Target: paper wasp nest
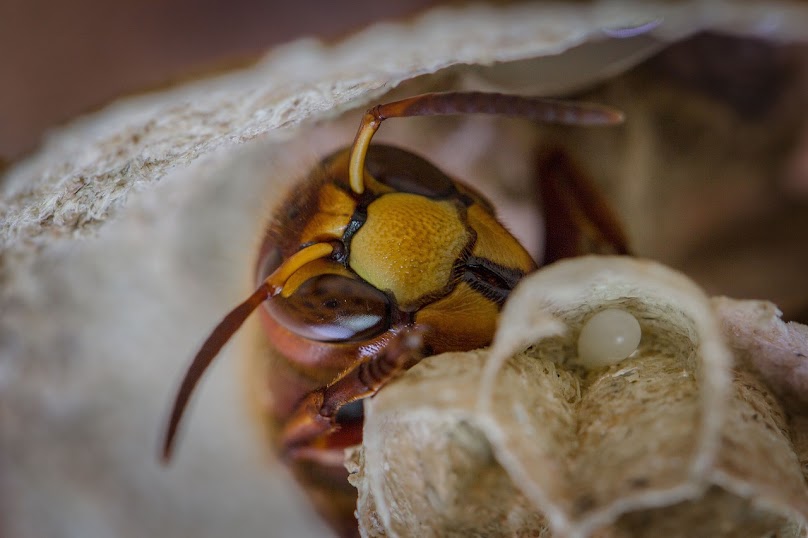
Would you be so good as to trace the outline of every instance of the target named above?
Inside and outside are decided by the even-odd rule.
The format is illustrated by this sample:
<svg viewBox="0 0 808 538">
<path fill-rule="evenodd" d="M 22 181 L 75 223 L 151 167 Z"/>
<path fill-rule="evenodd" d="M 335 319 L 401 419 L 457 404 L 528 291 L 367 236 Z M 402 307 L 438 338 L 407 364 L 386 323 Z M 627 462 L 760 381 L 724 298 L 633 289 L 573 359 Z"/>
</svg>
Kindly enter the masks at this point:
<svg viewBox="0 0 808 538">
<path fill-rule="evenodd" d="M 667 46 L 706 29 L 732 33 L 783 50 L 808 37 L 808 10 L 802 2 L 523 2 L 443 7 L 407 21 L 375 26 L 332 45 L 305 39 L 279 48 L 251 67 L 123 101 L 53 132 L 39 151 L 4 171 L 0 186 L 0 535 L 12 537 L 322 536 L 328 532 L 264 444 L 263 432 L 245 410 L 245 393 L 258 400 L 238 371 L 251 339 L 239 336 L 199 390 L 173 467 L 159 465 L 156 450 L 170 399 L 187 361 L 214 324 L 253 288 L 255 258 L 265 222 L 287 187 L 329 151 L 350 143 L 363 108 L 395 91 L 402 97 L 425 91 L 476 89 L 560 95 L 591 89 L 597 81 L 622 79 L 585 97 L 624 108 L 630 121 L 619 132 L 537 135 L 521 124 L 506 132 L 464 119 L 413 120 L 405 143 L 455 174 L 501 195 L 503 216 L 519 216 L 534 193 L 529 171 L 537 144 L 555 142 L 575 153 L 614 200 L 639 253 L 684 268 L 692 237 L 719 237 L 717 231 L 760 232 L 755 248 L 743 260 L 759 282 L 778 289 L 736 295 L 771 298 L 792 314 L 808 303 L 805 211 L 784 202 L 769 175 L 783 169 L 805 123 L 805 54 L 786 77 L 746 77 L 781 82 L 772 115 L 742 115 L 721 100 L 650 73 L 619 75 Z M 651 263 L 586 259 L 559 265 L 530 277 L 506 309 L 492 350 L 428 359 L 369 402 L 365 447 L 354 455 L 361 527 L 367 535 L 658 535 L 795 535 L 805 523 L 808 421 L 804 327 L 782 323 L 769 303 L 708 300 L 692 283 Z M 569 367 L 577 331 L 587 313 L 615 303 L 638 316 L 644 334 L 637 356 L 598 372 Z M 734 258 L 710 243 L 686 272 L 706 287 L 743 275 Z M 734 211 L 761 200 L 776 210 L 775 226 L 757 226 L 755 211 Z M 750 62 L 729 63 L 720 49 L 705 76 L 743 71 Z M 754 65 L 780 65 L 763 56 Z"/>
<path fill-rule="evenodd" d="M 808 409 L 805 387 L 788 384 L 797 367 L 804 370 L 808 326 L 781 323 L 770 304 L 708 298 L 686 277 L 651 261 L 589 257 L 557 263 L 524 280 L 505 307 L 491 350 L 438 356 L 424 361 L 366 404 L 365 436 L 362 447 L 354 452 L 349 468 L 360 495 L 358 511 L 363 536 L 568 536 L 572 537 L 693 536 L 727 537 L 804 536 L 808 519 L 808 495 L 804 420 L 785 408 L 776 395 L 791 391 L 794 412 Z M 576 365 L 576 338 L 585 319 L 606 308 L 621 308 L 636 317 L 643 331 L 639 349 L 628 358 L 607 367 L 588 369 Z M 754 367 L 758 363 L 779 364 L 782 371 L 766 384 Z"/>
</svg>

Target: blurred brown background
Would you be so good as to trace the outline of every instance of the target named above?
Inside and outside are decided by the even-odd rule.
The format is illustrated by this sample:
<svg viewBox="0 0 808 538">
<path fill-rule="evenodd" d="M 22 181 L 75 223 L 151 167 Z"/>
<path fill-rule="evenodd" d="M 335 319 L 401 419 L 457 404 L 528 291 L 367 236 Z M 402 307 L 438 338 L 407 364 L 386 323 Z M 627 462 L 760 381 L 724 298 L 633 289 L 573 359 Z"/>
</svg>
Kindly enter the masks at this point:
<svg viewBox="0 0 808 538">
<path fill-rule="evenodd" d="M 279 2 L 256 0 L 77 0 L 70 2 L 39 0 L 0 0 L 0 62 L 3 72 L 0 88 L 0 161 L 13 161 L 35 148 L 45 129 L 102 106 L 120 95 L 157 88 L 177 80 L 249 61 L 273 45 L 304 36 L 317 36 L 325 40 L 337 39 L 374 21 L 412 16 L 424 8 L 439 3 L 435 0 L 398 0 L 394 2 L 359 0 L 344 3 L 310 0 Z"/>
</svg>

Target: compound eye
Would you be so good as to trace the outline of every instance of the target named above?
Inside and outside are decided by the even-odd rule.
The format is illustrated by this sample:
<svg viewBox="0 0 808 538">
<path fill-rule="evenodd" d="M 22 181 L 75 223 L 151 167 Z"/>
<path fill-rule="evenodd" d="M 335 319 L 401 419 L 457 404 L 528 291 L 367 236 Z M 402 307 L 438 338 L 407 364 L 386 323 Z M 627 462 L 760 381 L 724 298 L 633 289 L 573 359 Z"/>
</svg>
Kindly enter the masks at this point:
<svg viewBox="0 0 808 538">
<path fill-rule="evenodd" d="M 400 192 L 410 193 L 432 198 L 445 198 L 455 193 L 454 185 L 449 177 L 439 169 L 421 157 L 410 152 L 390 146 L 382 145 L 371 145 L 368 150 L 365 162 L 366 169 L 376 180 Z"/>
<path fill-rule="evenodd" d="M 386 331 L 390 325 L 390 301 L 384 293 L 364 282 L 355 278 L 332 274 L 326 274 L 309 278 L 288 297 L 277 296 L 268 300 L 266 306 L 275 319 L 289 330 L 307 339 L 324 342 L 351 342 L 367 340 Z"/>
</svg>

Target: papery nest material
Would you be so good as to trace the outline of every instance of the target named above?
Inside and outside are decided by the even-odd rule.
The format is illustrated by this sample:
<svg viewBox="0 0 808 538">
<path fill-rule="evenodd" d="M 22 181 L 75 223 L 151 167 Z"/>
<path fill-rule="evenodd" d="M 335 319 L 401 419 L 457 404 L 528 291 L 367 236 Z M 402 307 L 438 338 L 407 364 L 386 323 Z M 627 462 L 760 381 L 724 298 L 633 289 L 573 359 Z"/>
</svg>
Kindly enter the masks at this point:
<svg viewBox="0 0 808 538">
<path fill-rule="evenodd" d="M 774 394 L 788 389 L 769 386 L 748 363 L 768 360 L 754 342 L 755 327 L 737 320 L 755 303 L 724 299 L 711 302 L 691 280 L 655 262 L 625 258 L 585 257 L 554 264 L 524 279 L 505 308 L 491 349 L 428 358 L 366 404 L 364 444 L 350 455 L 351 482 L 359 489 L 358 514 L 362 536 L 797 536 L 804 536 L 808 517 L 808 488 L 800 461 L 807 459 L 805 423 L 786 410 Z M 643 336 L 637 352 L 617 364 L 589 371 L 575 364 L 577 336 L 584 321 L 594 312 L 615 307 L 628 311 L 639 320 Z M 797 353 L 794 338 L 774 345 L 782 353 Z M 792 324 L 790 333 L 808 336 L 808 327 Z M 758 357 L 732 362 L 746 352 Z M 769 315 L 767 325 L 785 324 Z"/>
<path fill-rule="evenodd" d="M 390 89 L 446 89 L 444 76 L 462 68 L 505 91 L 562 94 L 622 70 L 659 47 L 703 29 L 714 29 L 786 42 L 807 37 L 806 6 L 800 2 L 684 3 L 626 1 L 605 3 L 525 3 L 446 7 L 409 22 L 375 27 L 332 46 L 304 40 L 276 50 L 254 67 L 118 103 L 51 134 L 41 150 L 4 173 L 0 217 L 2 289 L 0 324 L 0 534 L 12 536 L 58 536 L 68 532 L 83 536 L 267 536 L 320 536 L 326 532 L 276 463 L 268 463 L 238 402 L 244 387 L 223 369 L 237 362 L 226 360 L 201 393 L 179 465 L 168 471 L 157 467 L 154 441 L 177 377 L 199 340 L 252 282 L 253 240 L 282 186 L 328 151 L 293 127 L 309 120 L 322 134 L 329 119 L 380 98 Z M 653 129 L 637 129 L 627 143 L 631 152 L 579 143 L 604 171 L 613 170 L 623 186 L 646 177 L 667 185 L 667 178 L 645 173 L 667 142 Z M 641 44 L 629 40 L 603 41 L 605 29 L 631 28 L 651 21 L 663 21 Z M 706 186 L 702 169 L 717 170 L 720 162 L 690 169 L 681 165 L 697 161 L 685 152 L 663 166 Z M 521 528 L 519 514 L 541 526 L 534 503 L 512 486 L 517 496 L 509 521 Z M 292 168 L 280 164 L 290 151 L 280 142 L 298 136 L 306 151 Z M 804 420 L 796 417 L 790 429 L 804 456 L 808 442 Z M 401 382 L 404 386 L 417 376 L 451 362 L 438 357 L 427 361 Z M 485 497 L 511 479 L 495 465 Z M 628 207 L 664 216 L 645 199 L 626 197 Z M 466 409 L 475 410 L 479 390 L 456 383 L 472 399 Z M 626 98 L 644 107 L 648 86 Z M 348 144 L 357 123 L 341 137 L 328 138 L 331 144 Z M 613 162 L 624 154 L 632 165 L 629 176 Z M 536 84 L 528 88 L 510 79 L 515 72 Z M 482 511 L 469 495 L 462 498 L 467 511 Z M 466 135 L 454 137 L 457 147 L 469 149 Z M 491 443 L 483 436 L 479 453 L 491 453 Z M 637 111 L 629 125 L 650 123 Z M 465 151 L 454 155 L 478 169 Z M 714 126 L 711 115 L 694 124 Z M 688 221 L 679 211 L 672 227 Z M 370 529 L 366 498 L 363 525 Z M 480 437 L 472 428 L 461 439 Z M 635 140 L 655 142 L 636 149 Z M 773 330 L 783 325 L 769 316 Z"/>
</svg>

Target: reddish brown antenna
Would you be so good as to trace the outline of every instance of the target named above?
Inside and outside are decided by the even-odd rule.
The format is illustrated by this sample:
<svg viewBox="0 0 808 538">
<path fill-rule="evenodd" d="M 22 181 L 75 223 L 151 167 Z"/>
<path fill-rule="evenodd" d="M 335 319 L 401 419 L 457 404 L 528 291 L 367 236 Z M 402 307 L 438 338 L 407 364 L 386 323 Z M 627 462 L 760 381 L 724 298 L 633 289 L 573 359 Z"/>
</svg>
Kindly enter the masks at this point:
<svg viewBox="0 0 808 538">
<path fill-rule="evenodd" d="M 385 104 L 378 105 L 368 110 L 362 119 L 352 149 L 349 168 L 349 179 L 352 190 L 360 195 L 364 190 L 363 176 L 365 156 L 371 140 L 383 121 L 389 118 L 440 115 L 481 114 L 501 115 L 522 118 L 549 124 L 588 126 L 619 124 L 625 119 L 621 111 L 607 106 L 591 103 L 563 101 L 541 98 L 485 92 L 448 92 L 446 93 L 429 93 Z"/>
<path fill-rule="evenodd" d="M 176 396 L 165 434 L 162 449 L 162 459 L 166 462 L 170 460 L 179 424 L 192 394 L 202 376 L 224 345 L 235 333 L 249 316 L 264 300 L 279 293 L 290 276 L 298 269 L 309 262 L 329 256 L 333 251 L 333 246 L 327 243 L 317 243 L 300 250 L 289 258 L 277 269 L 243 302 L 236 307 L 217 325 L 198 351 L 187 370 Z"/>
</svg>

